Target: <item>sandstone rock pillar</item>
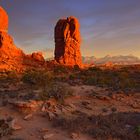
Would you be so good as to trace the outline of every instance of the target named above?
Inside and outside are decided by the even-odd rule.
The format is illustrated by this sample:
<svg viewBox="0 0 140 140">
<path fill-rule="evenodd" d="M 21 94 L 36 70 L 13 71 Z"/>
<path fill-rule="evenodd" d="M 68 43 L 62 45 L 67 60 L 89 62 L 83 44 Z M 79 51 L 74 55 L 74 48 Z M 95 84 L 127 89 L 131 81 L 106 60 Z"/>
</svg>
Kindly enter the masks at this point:
<svg viewBox="0 0 140 140">
<path fill-rule="evenodd" d="M 81 54 L 80 49 L 81 38 L 80 35 L 80 26 L 77 18 L 73 17 L 69 17 L 66 19 L 60 19 L 57 23 L 55 27 L 55 60 L 60 64 L 65 65 L 72 66 L 76 65 L 81 66 L 82 62 Z"/>
</svg>

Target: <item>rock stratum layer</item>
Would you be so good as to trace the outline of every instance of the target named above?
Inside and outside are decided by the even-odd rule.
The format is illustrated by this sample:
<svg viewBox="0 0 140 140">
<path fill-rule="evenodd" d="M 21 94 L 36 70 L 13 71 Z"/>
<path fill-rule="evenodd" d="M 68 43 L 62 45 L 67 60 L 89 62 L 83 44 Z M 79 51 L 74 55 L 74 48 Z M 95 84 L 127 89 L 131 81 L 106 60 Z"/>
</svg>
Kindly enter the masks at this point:
<svg viewBox="0 0 140 140">
<path fill-rule="evenodd" d="M 41 53 L 33 53 L 29 55 L 24 54 L 24 52 L 20 49 L 16 47 L 12 38 L 7 32 L 8 32 L 8 16 L 4 9 L 1 6 L 0 9 L 0 71 L 8 71 L 15 70 L 21 72 L 19 71 L 23 71 L 29 68 L 38 68 L 44 66 L 45 62 L 45 61 Z"/>
<path fill-rule="evenodd" d="M 82 65 L 82 61 L 80 49 L 81 38 L 80 35 L 80 29 L 79 31 L 80 26 L 78 21 L 77 18 L 73 17 L 69 17 L 66 19 L 60 19 L 57 23 L 55 27 L 55 59 L 59 64 L 66 65 L 74 66 L 75 65 L 81 66 Z"/>
</svg>

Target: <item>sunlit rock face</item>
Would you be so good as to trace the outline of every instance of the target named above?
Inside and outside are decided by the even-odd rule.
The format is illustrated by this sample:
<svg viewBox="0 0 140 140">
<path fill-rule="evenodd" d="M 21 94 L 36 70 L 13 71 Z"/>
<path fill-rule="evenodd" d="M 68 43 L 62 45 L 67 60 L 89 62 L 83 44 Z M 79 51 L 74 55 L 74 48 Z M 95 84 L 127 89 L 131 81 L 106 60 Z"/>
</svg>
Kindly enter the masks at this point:
<svg viewBox="0 0 140 140">
<path fill-rule="evenodd" d="M 5 67 L 5 68 L 10 70 L 11 67 L 15 65 L 16 64 L 11 62 L 17 62 L 17 59 L 20 63 L 21 61 L 21 60 L 24 55 L 23 51 L 16 47 L 14 44 L 13 38 L 7 33 L 8 31 L 8 16 L 5 10 L 1 7 L 0 8 L 0 68 L 3 67 L 1 68 Z"/>
<path fill-rule="evenodd" d="M 55 27 L 55 60 L 59 63 L 64 65 L 68 65 L 72 66 L 76 65 L 80 66 L 82 63 L 80 48 L 81 39 L 80 34 L 80 26 L 77 18 L 73 17 L 69 17 L 66 19 L 60 19 L 57 23 Z"/>
<path fill-rule="evenodd" d="M 1 6 L 0 9 L 0 71 L 9 71 L 13 70 L 18 71 L 23 71 L 29 68 L 34 68 L 36 69 L 42 67 L 43 64 L 44 66 L 45 61 L 42 54 L 38 52 L 37 53 L 33 53 L 29 55 L 25 55 L 23 51 L 21 49 L 17 48 L 15 44 L 14 43 L 13 39 L 8 33 L 8 16 L 6 12 Z"/>
<path fill-rule="evenodd" d="M 8 28 L 8 16 L 4 9 L 1 7 L 0 8 L 0 31 L 4 31 L 7 32 Z"/>
</svg>

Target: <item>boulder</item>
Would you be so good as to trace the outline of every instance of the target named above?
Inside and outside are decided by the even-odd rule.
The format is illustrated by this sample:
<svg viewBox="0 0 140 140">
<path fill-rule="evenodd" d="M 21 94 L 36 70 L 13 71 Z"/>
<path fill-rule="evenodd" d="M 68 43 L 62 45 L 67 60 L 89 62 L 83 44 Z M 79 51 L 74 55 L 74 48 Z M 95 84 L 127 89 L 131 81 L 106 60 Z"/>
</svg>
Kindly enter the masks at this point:
<svg viewBox="0 0 140 140">
<path fill-rule="evenodd" d="M 44 62 L 45 60 L 42 54 L 42 52 L 35 52 L 33 53 L 32 53 L 31 57 L 37 61 L 41 61 Z"/>
</svg>

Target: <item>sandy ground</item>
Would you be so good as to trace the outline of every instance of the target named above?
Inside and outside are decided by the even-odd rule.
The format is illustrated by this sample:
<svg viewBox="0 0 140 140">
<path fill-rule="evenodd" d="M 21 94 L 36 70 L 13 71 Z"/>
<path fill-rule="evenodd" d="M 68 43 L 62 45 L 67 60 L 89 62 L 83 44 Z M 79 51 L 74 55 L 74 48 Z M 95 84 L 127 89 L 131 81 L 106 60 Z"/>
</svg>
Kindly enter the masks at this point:
<svg viewBox="0 0 140 140">
<path fill-rule="evenodd" d="M 74 96 L 65 99 L 65 105 L 62 106 L 63 110 L 60 114 L 60 117 L 63 113 L 66 114 L 71 114 L 71 112 L 81 112 L 86 114 L 90 116 L 94 115 L 95 116 L 102 115 L 100 116 L 105 116 L 109 115 L 113 113 L 123 113 L 127 112 L 132 113 L 139 113 L 140 115 L 140 93 L 131 93 L 127 94 L 123 93 L 112 93 L 109 89 L 101 88 L 94 86 L 79 85 L 75 86 L 71 86 L 71 87 L 74 91 Z M 20 124 L 21 128 L 21 129 L 13 132 L 12 135 L 6 136 L 1 138 L 1 140 L 43 140 L 45 135 L 50 136 L 47 140 L 70 140 L 74 139 L 79 140 L 94 140 L 94 138 L 93 137 L 88 135 L 89 134 L 83 134 L 81 133 L 79 134 L 75 133 L 79 136 L 75 137 L 77 138 L 71 137 L 72 133 L 70 130 L 70 132 L 64 129 L 61 129 L 61 126 L 55 127 L 53 124 L 53 120 L 50 121 L 47 115 L 41 112 L 42 111 L 37 111 L 32 113 L 32 117 L 28 120 L 24 120 L 24 118 L 27 114 L 22 113 L 10 104 L 8 102 L 7 105 L 2 105 L 3 99 L 2 97 L 0 100 L 1 104 L 0 109 L 0 118 L 6 118 L 11 117 L 16 119 L 19 126 Z M 28 94 L 28 90 L 23 88 L 22 89 L 21 91 L 16 87 L 9 86 L 9 92 L 7 87 L 1 87 L 0 92 L 2 95 L 4 91 L 8 92 L 9 95 L 12 91 L 16 92 L 16 88 L 19 94 L 24 92 Z M 5 97 L 4 100 L 12 100 L 17 101 L 16 97 L 12 97 L 12 99 L 8 98 L 10 97 Z M 125 124 L 128 125 L 129 127 L 129 124 Z"/>
</svg>

